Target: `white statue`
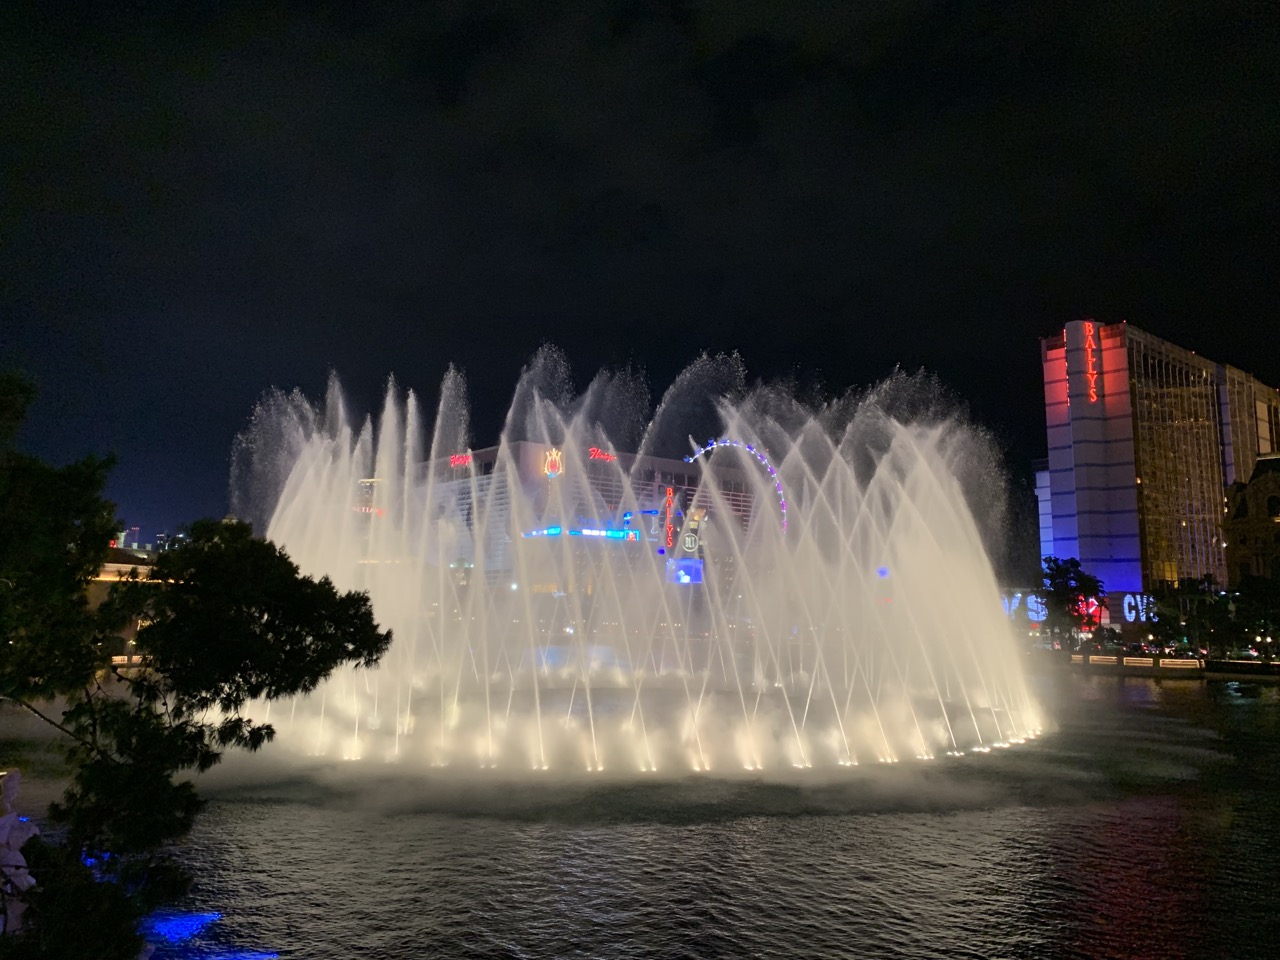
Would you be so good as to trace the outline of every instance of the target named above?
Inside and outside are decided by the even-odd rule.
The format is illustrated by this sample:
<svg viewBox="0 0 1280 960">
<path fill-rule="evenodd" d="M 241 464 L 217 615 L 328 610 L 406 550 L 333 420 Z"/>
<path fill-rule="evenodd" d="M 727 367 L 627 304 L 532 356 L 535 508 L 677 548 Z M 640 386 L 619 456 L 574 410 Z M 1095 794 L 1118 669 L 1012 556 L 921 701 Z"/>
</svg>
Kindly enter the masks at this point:
<svg viewBox="0 0 1280 960">
<path fill-rule="evenodd" d="M 18 930 L 25 904 L 19 895 L 36 884 L 28 871 L 26 862 L 20 851 L 22 846 L 39 831 L 26 817 L 20 817 L 15 807 L 20 780 L 18 771 L 0 771 L 0 905 L 4 906 L 0 914 L 0 933 Z"/>
</svg>

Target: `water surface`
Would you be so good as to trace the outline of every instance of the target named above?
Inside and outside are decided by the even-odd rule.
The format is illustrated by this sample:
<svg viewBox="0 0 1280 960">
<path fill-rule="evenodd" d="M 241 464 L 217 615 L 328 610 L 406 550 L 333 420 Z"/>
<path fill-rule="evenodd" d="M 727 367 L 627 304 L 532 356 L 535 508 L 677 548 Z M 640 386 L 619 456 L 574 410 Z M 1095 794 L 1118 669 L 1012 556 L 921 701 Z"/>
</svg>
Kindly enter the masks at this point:
<svg viewBox="0 0 1280 960">
<path fill-rule="evenodd" d="M 1273 904 L 1280 868 L 1280 690 L 1192 682 L 1061 676 L 1041 681 L 1059 729 L 1017 750 L 782 783 L 694 778 L 677 782 L 616 783 L 399 778 L 376 766 L 269 775 L 262 763 L 228 769 L 204 785 L 211 801 L 184 853 L 200 878 L 188 908 L 224 914 L 199 937 L 157 956 L 235 956 L 230 951 L 270 950 L 296 958 L 541 957 L 1223 957 L 1277 957 L 1280 927 Z"/>
</svg>

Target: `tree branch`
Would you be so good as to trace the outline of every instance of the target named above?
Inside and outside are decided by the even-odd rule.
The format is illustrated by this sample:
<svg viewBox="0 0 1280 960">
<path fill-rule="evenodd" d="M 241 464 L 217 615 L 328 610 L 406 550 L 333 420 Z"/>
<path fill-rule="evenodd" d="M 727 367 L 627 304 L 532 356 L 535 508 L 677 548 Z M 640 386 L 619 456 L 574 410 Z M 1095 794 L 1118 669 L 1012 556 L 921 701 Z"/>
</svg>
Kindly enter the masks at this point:
<svg viewBox="0 0 1280 960">
<path fill-rule="evenodd" d="M 42 720 L 78 742 L 96 752 L 100 752 L 98 745 L 94 742 L 86 739 L 72 730 L 38 710 L 31 704 L 19 699 L 11 700 Z"/>
</svg>

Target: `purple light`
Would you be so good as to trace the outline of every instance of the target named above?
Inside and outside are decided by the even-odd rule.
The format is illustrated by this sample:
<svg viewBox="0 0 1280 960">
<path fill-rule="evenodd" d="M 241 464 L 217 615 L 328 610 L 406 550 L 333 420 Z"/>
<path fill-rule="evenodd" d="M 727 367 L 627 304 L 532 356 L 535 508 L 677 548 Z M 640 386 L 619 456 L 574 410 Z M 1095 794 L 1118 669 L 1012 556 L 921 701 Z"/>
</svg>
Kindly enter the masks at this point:
<svg viewBox="0 0 1280 960">
<path fill-rule="evenodd" d="M 695 451 L 694 455 L 685 457 L 685 462 L 693 462 L 703 455 L 720 446 L 730 446 L 747 450 L 760 464 L 764 466 L 775 483 L 775 491 L 779 500 L 781 516 L 781 528 L 785 534 L 787 527 L 786 506 L 784 490 L 776 470 L 762 451 L 756 449 L 753 444 L 727 437 L 717 439 L 713 438 L 707 441 L 705 446 Z"/>
</svg>

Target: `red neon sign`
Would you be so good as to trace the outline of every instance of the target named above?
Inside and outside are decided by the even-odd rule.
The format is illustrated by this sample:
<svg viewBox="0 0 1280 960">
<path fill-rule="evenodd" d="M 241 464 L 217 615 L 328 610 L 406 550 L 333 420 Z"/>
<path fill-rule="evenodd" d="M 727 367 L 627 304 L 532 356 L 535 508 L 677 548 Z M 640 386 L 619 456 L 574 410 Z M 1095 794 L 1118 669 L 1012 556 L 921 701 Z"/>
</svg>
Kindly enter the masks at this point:
<svg viewBox="0 0 1280 960">
<path fill-rule="evenodd" d="M 669 549 L 673 547 L 674 539 L 674 527 L 672 521 L 674 491 L 673 487 L 666 487 L 665 509 L 666 529 L 666 547 Z"/>
<path fill-rule="evenodd" d="M 1065 347 L 1067 336 L 1066 328 L 1064 326 L 1063 335 L 1064 348 L 1063 357 L 1063 370 L 1064 378 L 1069 380 L 1070 372 L 1070 367 Z M 1066 401 L 1068 408 L 1070 405 L 1070 390 L 1067 388 L 1067 394 Z"/>
<path fill-rule="evenodd" d="M 1102 603 L 1095 597 L 1087 597 L 1081 596 L 1077 598 L 1075 606 L 1078 613 L 1082 615 L 1083 626 L 1089 629 L 1097 628 L 1101 621 Z"/>
<path fill-rule="evenodd" d="M 551 448 L 546 454 L 544 461 L 544 472 L 549 479 L 557 477 L 563 471 L 563 456 L 561 451 L 557 448 Z"/>
<path fill-rule="evenodd" d="M 599 460 L 609 462 L 615 461 L 617 459 L 616 455 L 605 451 L 595 446 L 589 448 L 588 452 L 590 460 Z"/>
<path fill-rule="evenodd" d="M 1097 383 L 1098 376 L 1097 361 L 1097 343 L 1095 339 L 1095 324 L 1091 321 L 1086 321 L 1084 325 L 1085 341 L 1086 376 L 1089 384 L 1088 395 L 1090 402 L 1097 402 L 1098 398 Z"/>
<path fill-rule="evenodd" d="M 464 454 L 452 454 L 449 458 L 450 467 L 457 468 L 468 466 L 472 463 L 472 456 L 469 452 Z"/>
</svg>

